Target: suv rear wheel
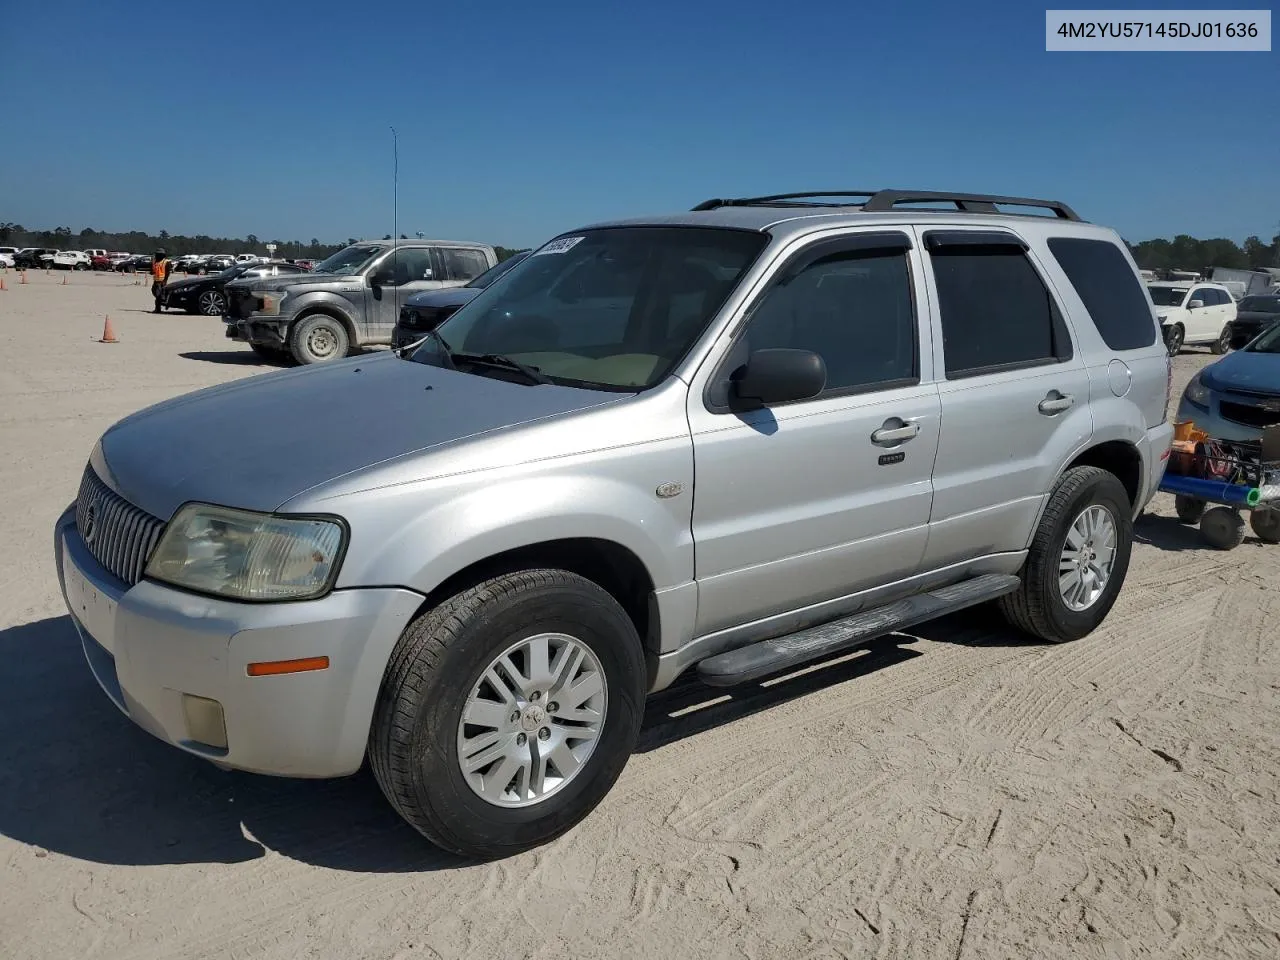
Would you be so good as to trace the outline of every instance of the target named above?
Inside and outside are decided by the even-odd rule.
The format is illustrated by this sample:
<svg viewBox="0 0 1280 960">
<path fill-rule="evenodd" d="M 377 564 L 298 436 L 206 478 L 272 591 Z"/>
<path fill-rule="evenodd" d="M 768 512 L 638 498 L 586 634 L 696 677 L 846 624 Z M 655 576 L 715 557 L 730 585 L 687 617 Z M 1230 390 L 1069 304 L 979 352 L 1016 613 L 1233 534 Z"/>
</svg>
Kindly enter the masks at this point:
<svg viewBox="0 0 1280 960">
<path fill-rule="evenodd" d="M 289 336 L 289 349 L 298 364 L 313 364 L 342 358 L 346 356 L 350 347 L 349 337 L 342 322 L 325 314 L 311 314 L 302 318 L 294 324 Z"/>
<path fill-rule="evenodd" d="M 419 617 L 405 630 L 391 658 L 375 712 L 369 747 L 372 769 L 385 795 L 405 820 L 438 846 L 465 856 L 486 859 L 505 856 L 543 844 L 573 827 L 593 810 L 615 783 L 635 746 L 643 710 L 646 668 L 636 627 L 615 599 L 595 583 L 561 569 L 538 569 L 496 576 L 460 593 Z"/>
<path fill-rule="evenodd" d="M 1112 473 L 1097 467 L 1076 467 L 1064 473 L 1051 494 L 1022 572 L 1022 587 L 998 602 L 1002 612 L 1012 626 L 1049 642 L 1064 642 L 1079 639 L 1098 627 L 1113 606 L 1126 575 L 1132 547 L 1132 508 L 1124 486 Z"/>
</svg>

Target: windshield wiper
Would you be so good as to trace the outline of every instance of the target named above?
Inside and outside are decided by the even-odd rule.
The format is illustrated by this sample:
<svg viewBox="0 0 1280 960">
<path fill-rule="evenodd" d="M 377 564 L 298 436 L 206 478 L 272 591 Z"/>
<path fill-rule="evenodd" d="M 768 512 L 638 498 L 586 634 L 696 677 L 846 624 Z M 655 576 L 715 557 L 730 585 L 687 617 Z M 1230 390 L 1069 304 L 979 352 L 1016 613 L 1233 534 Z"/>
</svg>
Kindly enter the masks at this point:
<svg viewBox="0 0 1280 960">
<path fill-rule="evenodd" d="M 551 384 L 551 380 L 536 368 L 522 363 L 504 355 L 494 354 L 475 354 L 453 353 L 449 358 L 456 362 L 460 361 L 477 365 L 486 365 L 518 371 L 534 384 Z"/>
</svg>

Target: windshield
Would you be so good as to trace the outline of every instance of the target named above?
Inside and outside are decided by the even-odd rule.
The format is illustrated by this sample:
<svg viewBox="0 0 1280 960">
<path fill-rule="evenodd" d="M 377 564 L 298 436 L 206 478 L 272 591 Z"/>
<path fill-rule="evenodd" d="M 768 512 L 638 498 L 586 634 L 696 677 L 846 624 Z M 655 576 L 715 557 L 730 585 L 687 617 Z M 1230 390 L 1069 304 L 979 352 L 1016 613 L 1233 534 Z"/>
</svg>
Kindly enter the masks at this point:
<svg viewBox="0 0 1280 960">
<path fill-rule="evenodd" d="M 1189 289 L 1180 287 L 1176 288 L 1164 287 L 1148 287 L 1153 304 L 1157 306 L 1180 306 Z"/>
<path fill-rule="evenodd" d="M 1249 311 L 1269 313 L 1280 313 L 1280 295 L 1268 295 L 1266 296 L 1252 296 L 1242 299 L 1237 306 L 1240 311 Z"/>
<path fill-rule="evenodd" d="M 369 244 L 356 244 L 343 249 L 316 265 L 313 272 L 318 272 L 342 275 L 351 275 L 357 273 L 375 257 L 384 250 L 381 246 Z"/>
<path fill-rule="evenodd" d="M 592 230 L 560 238 L 538 249 L 438 327 L 439 339 L 426 340 L 411 357 L 418 362 L 441 364 L 441 340 L 453 354 L 505 356 L 536 369 L 553 383 L 611 390 L 640 391 L 659 383 L 684 356 L 766 244 L 768 238 L 759 232 L 712 228 L 674 227 L 629 227 Z"/>
<path fill-rule="evenodd" d="M 485 289 L 497 279 L 505 274 L 513 267 L 524 260 L 529 255 L 525 253 L 519 253 L 495 265 L 465 285 L 466 287 L 476 289 Z"/>
<path fill-rule="evenodd" d="M 1267 331 L 1250 344 L 1245 347 L 1243 351 L 1271 354 L 1280 354 L 1280 321 L 1269 327 Z"/>
</svg>

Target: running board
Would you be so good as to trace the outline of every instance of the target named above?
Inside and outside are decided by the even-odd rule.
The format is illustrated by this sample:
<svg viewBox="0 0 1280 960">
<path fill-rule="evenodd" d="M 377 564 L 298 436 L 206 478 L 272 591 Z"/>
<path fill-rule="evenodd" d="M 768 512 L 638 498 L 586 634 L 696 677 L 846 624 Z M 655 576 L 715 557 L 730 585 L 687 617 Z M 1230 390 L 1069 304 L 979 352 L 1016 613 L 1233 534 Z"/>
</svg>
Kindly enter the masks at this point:
<svg viewBox="0 0 1280 960">
<path fill-rule="evenodd" d="M 1021 578 L 1012 575 L 986 574 L 790 634 L 762 641 L 710 657 L 697 663 L 697 671 L 701 681 L 711 686 L 726 687 L 748 682 L 861 646 L 891 633 L 1003 596 L 1020 588 Z"/>
</svg>

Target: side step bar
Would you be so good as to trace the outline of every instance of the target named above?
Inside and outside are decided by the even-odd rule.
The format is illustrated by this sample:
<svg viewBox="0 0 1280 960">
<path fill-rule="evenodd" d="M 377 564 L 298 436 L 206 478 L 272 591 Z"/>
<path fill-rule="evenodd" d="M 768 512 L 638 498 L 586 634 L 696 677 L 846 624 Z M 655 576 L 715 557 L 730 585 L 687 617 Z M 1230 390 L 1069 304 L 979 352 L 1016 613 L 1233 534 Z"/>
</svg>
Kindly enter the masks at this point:
<svg viewBox="0 0 1280 960">
<path fill-rule="evenodd" d="M 701 660 L 697 666 L 698 677 L 709 686 L 725 687 L 753 681 L 825 657 L 864 645 L 886 635 L 1013 592 L 1020 586 L 1020 578 L 1012 575 L 986 574 L 783 636 L 762 641 Z"/>
</svg>

